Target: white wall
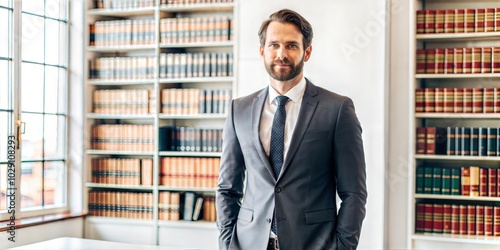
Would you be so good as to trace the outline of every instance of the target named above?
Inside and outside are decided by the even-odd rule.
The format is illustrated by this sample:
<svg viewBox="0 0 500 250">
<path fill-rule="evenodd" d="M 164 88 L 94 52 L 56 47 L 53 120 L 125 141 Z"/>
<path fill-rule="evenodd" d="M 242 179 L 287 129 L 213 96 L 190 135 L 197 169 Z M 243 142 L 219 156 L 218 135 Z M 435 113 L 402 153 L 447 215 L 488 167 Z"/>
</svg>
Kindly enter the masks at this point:
<svg viewBox="0 0 500 250">
<path fill-rule="evenodd" d="M 258 52 L 259 44 L 257 33 L 262 21 L 272 13 L 282 8 L 289 8 L 298 12 L 311 22 L 314 32 L 312 58 L 305 65 L 305 75 L 315 84 L 352 98 L 356 106 L 356 111 L 363 128 L 363 136 L 367 166 L 368 184 L 368 195 L 367 214 L 363 227 L 359 249 L 384 249 L 384 212 L 385 190 L 384 185 L 385 171 L 387 111 L 386 106 L 387 90 L 386 75 L 386 28 L 385 18 L 386 0 L 333 1 L 315 0 L 302 1 L 280 0 L 271 1 L 261 0 L 245 0 L 240 2 L 239 51 L 238 96 L 246 95 L 266 86 L 268 77 Z"/>
</svg>

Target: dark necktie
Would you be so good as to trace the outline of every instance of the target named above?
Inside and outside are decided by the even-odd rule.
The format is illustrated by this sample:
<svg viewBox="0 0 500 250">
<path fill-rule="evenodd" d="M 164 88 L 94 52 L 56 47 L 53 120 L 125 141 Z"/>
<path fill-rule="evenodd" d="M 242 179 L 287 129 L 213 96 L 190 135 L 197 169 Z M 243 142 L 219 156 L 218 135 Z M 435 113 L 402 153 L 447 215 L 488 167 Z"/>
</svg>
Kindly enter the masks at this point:
<svg viewBox="0 0 500 250">
<path fill-rule="evenodd" d="M 284 159 L 284 135 L 286 116 L 286 111 L 285 106 L 289 98 L 285 96 L 277 96 L 276 99 L 278 103 L 278 106 L 274 116 L 272 127 L 270 143 L 270 153 L 269 157 L 273 168 L 276 179 L 277 179 L 281 171 Z M 274 215 L 271 230 L 277 235 L 276 215 Z"/>
</svg>

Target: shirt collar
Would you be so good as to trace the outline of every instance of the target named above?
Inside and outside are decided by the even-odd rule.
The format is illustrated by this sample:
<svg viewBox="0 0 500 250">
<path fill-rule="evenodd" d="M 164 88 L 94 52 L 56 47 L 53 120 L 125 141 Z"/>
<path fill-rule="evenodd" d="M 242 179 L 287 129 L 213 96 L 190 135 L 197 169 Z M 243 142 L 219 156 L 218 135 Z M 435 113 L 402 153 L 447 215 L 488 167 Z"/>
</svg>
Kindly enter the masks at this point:
<svg viewBox="0 0 500 250">
<path fill-rule="evenodd" d="M 284 95 L 294 102 L 296 102 L 304 95 L 306 86 L 306 81 L 304 77 L 302 77 L 298 84 L 291 89 L 286 93 Z M 274 102 L 275 102 L 276 97 L 280 95 L 272 86 L 270 83 L 268 87 L 269 92 L 269 96 L 268 94 L 270 104 Z"/>
</svg>

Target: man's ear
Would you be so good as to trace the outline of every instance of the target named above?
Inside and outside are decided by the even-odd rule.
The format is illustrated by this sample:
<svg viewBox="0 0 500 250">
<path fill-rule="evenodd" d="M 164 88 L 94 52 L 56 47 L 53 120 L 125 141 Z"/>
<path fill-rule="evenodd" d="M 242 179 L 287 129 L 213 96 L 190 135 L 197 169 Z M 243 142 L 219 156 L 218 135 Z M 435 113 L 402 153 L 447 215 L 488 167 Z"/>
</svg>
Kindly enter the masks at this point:
<svg viewBox="0 0 500 250">
<path fill-rule="evenodd" d="M 309 59 L 311 55 L 312 51 L 312 45 L 309 45 L 306 49 L 305 51 L 304 62 L 307 62 Z"/>
<path fill-rule="evenodd" d="M 264 56 L 264 50 L 261 44 L 259 47 L 259 53 L 261 58 L 265 57 Z"/>
</svg>

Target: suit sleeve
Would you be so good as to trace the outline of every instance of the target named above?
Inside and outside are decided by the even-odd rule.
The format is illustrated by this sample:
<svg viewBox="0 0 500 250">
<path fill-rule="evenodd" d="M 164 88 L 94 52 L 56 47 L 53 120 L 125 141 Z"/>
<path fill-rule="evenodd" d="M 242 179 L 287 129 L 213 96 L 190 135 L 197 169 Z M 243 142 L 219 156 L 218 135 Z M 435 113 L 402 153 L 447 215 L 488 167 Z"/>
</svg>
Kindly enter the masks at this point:
<svg viewBox="0 0 500 250">
<path fill-rule="evenodd" d="M 337 191 L 341 200 L 342 200 L 336 223 L 337 229 L 337 237 L 338 249 L 356 249 L 358 243 L 363 220 L 366 212 L 365 206 L 367 197 L 366 180 L 366 170 L 362 138 L 362 129 L 355 113 L 354 105 L 351 99 L 346 98 L 339 111 L 335 133 L 333 154 L 335 167 L 337 186 Z"/>
<path fill-rule="evenodd" d="M 219 239 L 219 250 L 228 249 L 230 244 L 234 226 L 239 212 L 243 195 L 243 184 L 245 176 L 245 169 L 242 151 L 237 137 L 234 125 L 234 101 L 232 101 L 229 110 L 229 114 L 227 118 L 223 132 L 223 137 L 222 152 L 220 170 L 216 195 L 217 226 L 220 232 Z"/>
</svg>

